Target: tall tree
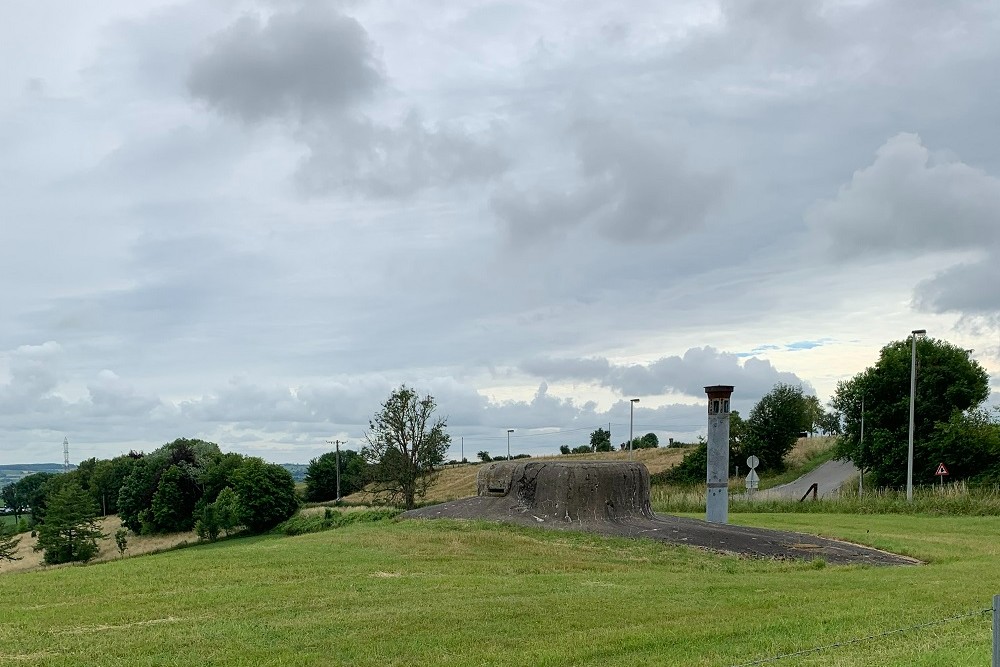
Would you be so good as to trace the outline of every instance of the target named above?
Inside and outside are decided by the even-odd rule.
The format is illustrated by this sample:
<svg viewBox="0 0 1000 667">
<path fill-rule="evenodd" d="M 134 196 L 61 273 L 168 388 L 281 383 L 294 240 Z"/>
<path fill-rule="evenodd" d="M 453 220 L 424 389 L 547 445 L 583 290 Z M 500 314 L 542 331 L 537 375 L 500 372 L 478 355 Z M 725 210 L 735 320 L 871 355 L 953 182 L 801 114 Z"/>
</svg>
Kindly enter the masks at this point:
<svg viewBox="0 0 1000 667">
<path fill-rule="evenodd" d="M 183 463 L 168 466 L 161 476 L 150 506 L 151 527 L 154 532 L 183 532 L 191 529 L 195 521 L 194 510 L 199 498 L 199 493 L 189 466 Z"/>
<path fill-rule="evenodd" d="M 58 475 L 54 473 L 44 472 L 39 472 L 24 477 L 16 483 L 27 507 L 31 512 L 33 522 L 41 522 L 44 518 L 46 503 L 46 486 L 49 481 Z"/>
<path fill-rule="evenodd" d="M 782 470 L 784 466 L 784 457 L 794 447 L 804 422 L 805 404 L 801 387 L 778 383 L 754 405 L 745 424 L 744 448 L 747 453 L 756 455 L 760 462 L 760 470 Z"/>
<path fill-rule="evenodd" d="M 16 482 L 12 482 L 0 488 L 0 498 L 8 509 L 14 514 L 15 522 L 20 522 L 21 516 L 27 508 L 27 501 L 22 487 Z"/>
<path fill-rule="evenodd" d="M 34 550 L 44 550 L 44 561 L 48 564 L 56 564 L 77 561 L 89 561 L 98 554 L 97 540 L 104 537 L 97 523 L 98 508 L 92 497 L 75 480 L 62 486 L 49 500 L 45 520 L 38 532 L 38 540 Z"/>
<path fill-rule="evenodd" d="M 15 536 L 13 531 L 6 522 L 0 521 L 0 561 L 9 561 L 20 560 L 20 557 L 16 556 L 16 550 L 21 538 Z"/>
<path fill-rule="evenodd" d="M 823 421 L 824 411 L 817 396 L 813 395 L 803 396 L 803 421 L 801 431 L 808 432 L 811 436 L 821 429 L 821 425 Z"/>
<path fill-rule="evenodd" d="M 432 396 L 419 397 L 416 391 L 403 385 L 398 389 L 393 391 L 370 422 L 370 427 L 365 437 L 368 444 L 361 453 L 373 467 L 374 491 L 393 499 L 401 499 L 408 509 L 415 507 L 416 498 L 423 496 L 433 479 L 433 471 L 444 462 L 450 437 L 446 432 L 446 419 L 433 417 L 436 405 Z"/>
<path fill-rule="evenodd" d="M 280 465 L 268 463 L 257 457 L 251 457 L 246 459 L 238 470 L 233 474 L 232 489 L 239 498 L 240 523 L 253 532 L 264 532 L 292 516 L 299 508 L 299 501 L 295 493 L 295 483 L 290 473 Z"/>
<path fill-rule="evenodd" d="M 843 418 L 843 434 L 838 443 L 838 456 L 849 459 L 872 474 L 872 484 L 895 487 L 905 486 L 907 471 L 912 339 L 891 342 L 883 347 L 875 364 L 848 380 L 840 382 L 831 403 Z M 916 341 L 917 364 L 914 427 L 914 483 L 932 483 L 937 463 L 963 462 L 956 472 L 971 476 L 991 465 L 988 447 L 982 449 L 983 454 L 967 458 L 965 449 L 979 447 L 978 438 L 971 440 L 953 437 L 959 424 L 986 400 L 989 395 L 989 379 L 987 373 L 964 349 L 939 339 L 923 338 Z M 862 400 L 864 405 L 864 439 L 861 443 Z M 965 432 L 977 431 L 968 424 Z"/>
<path fill-rule="evenodd" d="M 590 444 L 592 452 L 608 452 L 612 451 L 611 436 L 610 432 L 602 428 L 599 428 L 590 434 Z"/>
</svg>

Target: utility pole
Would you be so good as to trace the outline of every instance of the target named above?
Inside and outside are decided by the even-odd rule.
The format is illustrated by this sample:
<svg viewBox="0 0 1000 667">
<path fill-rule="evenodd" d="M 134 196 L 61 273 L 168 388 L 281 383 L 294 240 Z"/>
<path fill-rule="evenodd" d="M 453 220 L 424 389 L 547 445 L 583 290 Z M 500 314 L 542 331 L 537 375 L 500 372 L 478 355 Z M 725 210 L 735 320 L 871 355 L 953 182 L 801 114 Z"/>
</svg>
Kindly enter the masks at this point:
<svg viewBox="0 0 1000 667">
<path fill-rule="evenodd" d="M 461 439 L 461 462 L 463 463 L 465 462 L 464 451 L 464 436 L 462 436 Z"/>
<path fill-rule="evenodd" d="M 860 430 L 859 453 L 859 459 L 863 459 L 864 425 L 864 396 L 862 396 L 861 405 L 861 423 Z M 863 461 L 858 462 L 862 464 L 859 467 L 860 472 L 859 481 L 859 498 L 863 493 L 863 478 L 864 474 Z"/>
<path fill-rule="evenodd" d="M 340 444 L 347 444 L 347 441 L 341 441 L 338 439 L 331 441 L 325 441 L 329 444 L 335 444 L 336 448 L 336 454 L 335 458 L 336 462 L 336 502 L 339 503 L 341 499 L 340 488 L 340 465 L 339 448 Z"/>
</svg>

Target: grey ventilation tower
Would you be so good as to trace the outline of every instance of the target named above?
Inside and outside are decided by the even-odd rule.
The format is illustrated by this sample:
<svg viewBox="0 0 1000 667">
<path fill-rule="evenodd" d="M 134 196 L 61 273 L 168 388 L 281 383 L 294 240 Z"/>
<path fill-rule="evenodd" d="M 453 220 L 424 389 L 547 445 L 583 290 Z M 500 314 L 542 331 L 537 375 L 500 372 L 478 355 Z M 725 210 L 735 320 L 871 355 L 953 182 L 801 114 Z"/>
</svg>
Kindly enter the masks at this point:
<svg viewBox="0 0 1000 667">
<path fill-rule="evenodd" d="M 706 521 L 716 523 L 728 524 L 729 441 L 730 411 L 731 396 L 735 387 L 727 385 L 705 386 L 708 397 L 707 483 L 706 512 Z"/>
<path fill-rule="evenodd" d="M 64 437 L 63 447 L 64 453 L 64 472 L 69 472 L 69 445 L 68 438 Z"/>
</svg>

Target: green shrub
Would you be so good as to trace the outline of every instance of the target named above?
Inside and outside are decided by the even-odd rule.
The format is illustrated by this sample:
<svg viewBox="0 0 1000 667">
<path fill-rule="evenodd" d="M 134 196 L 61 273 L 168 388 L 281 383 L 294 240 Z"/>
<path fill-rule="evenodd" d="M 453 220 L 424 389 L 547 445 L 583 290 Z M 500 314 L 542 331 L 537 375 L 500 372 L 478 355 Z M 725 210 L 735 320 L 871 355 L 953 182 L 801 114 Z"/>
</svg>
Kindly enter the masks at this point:
<svg viewBox="0 0 1000 667">
<path fill-rule="evenodd" d="M 338 528 L 357 523 L 371 523 L 392 520 L 400 514 L 401 510 L 393 508 L 385 508 L 348 512 L 343 512 L 326 507 L 322 515 L 317 513 L 307 515 L 299 514 L 278 525 L 273 531 L 287 535 L 296 535 L 319 532 Z"/>
</svg>

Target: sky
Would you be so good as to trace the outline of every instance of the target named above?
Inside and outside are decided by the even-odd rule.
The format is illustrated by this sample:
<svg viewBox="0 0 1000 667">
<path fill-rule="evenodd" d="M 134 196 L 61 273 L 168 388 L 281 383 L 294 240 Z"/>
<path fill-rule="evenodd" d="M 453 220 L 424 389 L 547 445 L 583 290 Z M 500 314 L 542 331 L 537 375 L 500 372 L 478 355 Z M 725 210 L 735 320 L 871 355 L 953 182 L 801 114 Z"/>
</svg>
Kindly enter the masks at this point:
<svg viewBox="0 0 1000 667">
<path fill-rule="evenodd" d="M 874 363 L 881 347 L 918 329 L 968 349 L 990 374 L 995 405 L 1000 387 L 1000 8 L 996 1 L 852 0 L 747 0 L 605 3 L 505 1 L 309 1 L 9 0 L 0 27 L 0 463 L 61 462 L 66 437 L 72 461 L 155 448 L 180 436 L 208 439 L 222 448 L 279 462 L 307 462 L 340 440 L 359 450 L 369 420 L 392 390 L 404 384 L 434 397 L 453 440 L 449 458 L 506 452 L 508 427 L 512 453 L 549 453 L 588 442 L 590 430 L 610 425 L 616 444 L 633 430 L 691 441 L 706 429 L 704 385 L 734 384 L 734 407 L 745 414 L 777 381 L 795 384 L 827 403 L 839 383 Z"/>
</svg>

